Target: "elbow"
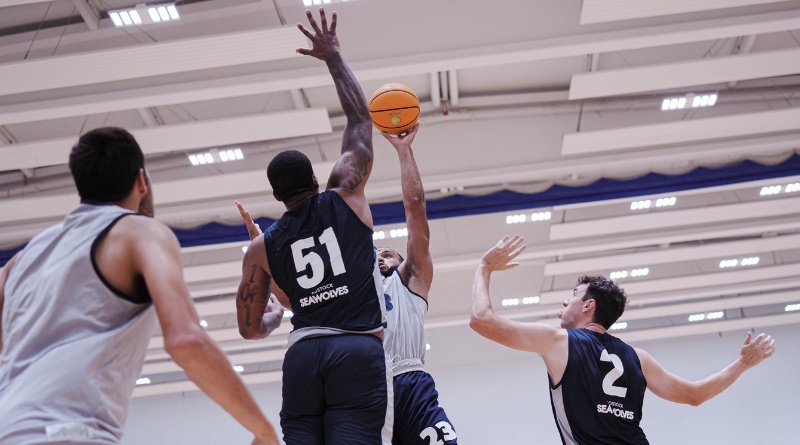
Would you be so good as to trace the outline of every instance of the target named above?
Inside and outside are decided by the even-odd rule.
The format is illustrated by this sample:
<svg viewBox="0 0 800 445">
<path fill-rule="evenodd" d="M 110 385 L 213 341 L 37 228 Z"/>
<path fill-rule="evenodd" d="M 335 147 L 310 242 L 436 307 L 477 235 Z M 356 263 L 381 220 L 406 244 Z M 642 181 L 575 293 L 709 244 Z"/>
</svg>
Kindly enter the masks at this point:
<svg viewBox="0 0 800 445">
<path fill-rule="evenodd" d="M 486 312 L 479 312 L 472 310 L 470 317 L 469 325 L 472 330 L 482 335 L 486 328 L 489 323 L 489 314 Z"/>
<path fill-rule="evenodd" d="M 179 363 L 184 359 L 195 356 L 208 347 L 209 340 L 205 333 L 199 333 L 189 332 L 171 336 L 165 339 L 164 350 L 177 362 Z"/>
<path fill-rule="evenodd" d="M 246 340 L 255 340 L 262 339 L 267 336 L 259 331 L 246 326 L 239 326 L 239 332 L 241 337 Z"/>
</svg>

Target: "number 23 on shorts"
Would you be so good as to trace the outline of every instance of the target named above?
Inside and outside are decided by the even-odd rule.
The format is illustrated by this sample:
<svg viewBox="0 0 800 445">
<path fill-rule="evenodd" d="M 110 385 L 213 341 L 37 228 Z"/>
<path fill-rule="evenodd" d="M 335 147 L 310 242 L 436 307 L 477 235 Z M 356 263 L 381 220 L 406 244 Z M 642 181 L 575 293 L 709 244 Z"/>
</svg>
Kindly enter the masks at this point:
<svg viewBox="0 0 800 445">
<path fill-rule="evenodd" d="M 420 434 L 420 438 L 425 439 L 429 439 L 428 445 L 444 445 L 445 442 L 439 440 L 439 431 L 441 431 L 445 441 L 451 441 L 457 439 L 456 433 L 448 422 L 444 421 L 440 421 L 435 424 L 435 427 L 426 427 Z"/>
</svg>

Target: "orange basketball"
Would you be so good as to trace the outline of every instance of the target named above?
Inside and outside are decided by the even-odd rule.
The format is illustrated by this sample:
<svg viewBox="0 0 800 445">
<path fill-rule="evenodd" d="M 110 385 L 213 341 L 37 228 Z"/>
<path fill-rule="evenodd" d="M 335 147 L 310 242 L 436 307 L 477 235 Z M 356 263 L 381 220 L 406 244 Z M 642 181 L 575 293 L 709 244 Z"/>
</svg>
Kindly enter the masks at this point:
<svg viewBox="0 0 800 445">
<path fill-rule="evenodd" d="M 416 124 L 420 113 L 420 101 L 412 89 L 405 85 L 397 83 L 389 83 L 378 88 L 373 94 L 369 103 L 369 107 L 374 125 L 378 130 L 391 134 L 400 134 L 409 130 Z"/>
</svg>

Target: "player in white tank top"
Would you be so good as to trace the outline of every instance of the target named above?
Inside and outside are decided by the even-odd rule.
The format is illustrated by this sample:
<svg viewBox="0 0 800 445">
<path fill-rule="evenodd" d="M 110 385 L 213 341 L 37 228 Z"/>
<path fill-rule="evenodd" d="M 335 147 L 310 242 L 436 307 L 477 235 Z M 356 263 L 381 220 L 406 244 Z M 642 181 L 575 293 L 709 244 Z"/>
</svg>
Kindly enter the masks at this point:
<svg viewBox="0 0 800 445">
<path fill-rule="evenodd" d="M 37 236 L 0 271 L 0 441 L 3 445 L 64 444 L 118 444 L 135 382 L 139 376 L 158 313 L 166 350 L 184 371 L 205 392 L 256 436 L 254 444 L 279 445 L 277 435 L 220 349 L 201 328 L 189 291 L 183 281 L 179 242 L 169 228 L 153 218 L 151 186 L 144 168 L 144 155 L 132 135 L 120 128 L 100 128 L 83 135 L 70 154 L 69 166 L 83 203 L 60 223 Z"/>
<path fill-rule="evenodd" d="M 429 248 L 430 231 L 425 210 L 424 190 L 411 146 L 420 124 L 404 135 L 395 137 L 383 134 L 398 153 L 401 169 L 401 183 L 408 231 L 407 260 L 390 248 L 378 248 L 378 262 L 384 281 L 388 327 L 385 331 L 384 347 L 391 360 L 394 377 L 395 419 L 393 445 L 422 445 L 433 443 L 457 444 L 456 433 L 444 411 L 438 404 L 438 397 L 432 377 L 424 370 L 424 360 L 426 345 L 424 322 L 433 275 L 433 266 Z"/>
</svg>

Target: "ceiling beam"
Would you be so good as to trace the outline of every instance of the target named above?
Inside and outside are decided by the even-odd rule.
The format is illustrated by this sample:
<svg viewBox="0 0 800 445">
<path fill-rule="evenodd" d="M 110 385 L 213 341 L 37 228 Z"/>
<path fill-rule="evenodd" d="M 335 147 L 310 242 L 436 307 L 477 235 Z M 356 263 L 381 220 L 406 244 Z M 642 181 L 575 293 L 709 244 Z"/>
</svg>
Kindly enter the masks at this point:
<svg viewBox="0 0 800 445">
<path fill-rule="evenodd" d="M 27 4 L 42 3 L 50 2 L 52 0 L 0 0 L 0 8 L 12 6 L 27 5 Z"/>
<path fill-rule="evenodd" d="M 543 275 L 549 276 L 584 273 L 588 271 L 621 269 L 636 267 L 643 267 L 660 264 L 716 258 L 723 259 L 781 250 L 800 249 L 800 235 L 790 235 L 770 238 L 760 238 L 741 241 L 723 242 L 692 247 L 672 248 L 661 250 L 651 250 L 628 254 L 546 263 Z"/>
<path fill-rule="evenodd" d="M 327 110 L 323 108 L 310 109 L 206 121 L 197 121 L 167 126 L 149 127 L 129 130 L 137 139 L 145 154 L 167 153 L 193 149 L 224 146 L 249 142 L 330 133 L 332 130 Z M 10 170 L 67 164 L 69 152 L 78 137 L 70 137 L 36 142 L 17 144 L 0 148 L 0 159 L 3 159 L 2 170 Z"/>
<path fill-rule="evenodd" d="M 360 81 L 395 79 L 399 76 L 436 73 L 440 71 L 455 70 L 576 56 L 717 39 L 800 29 L 800 10 L 695 22 L 690 30 L 683 23 L 563 37 L 518 43 L 431 53 L 388 59 L 350 63 L 351 68 Z M 137 88 L 108 93 L 93 94 L 0 107 L 0 124 L 27 122 L 209 100 L 332 85 L 329 74 L 319 69 L 299 69 L 212 80 L 188 82 L 168 86 Z"/>
<path fill-rule="evenodd" d="M 674 122 L 565 134 L 563 138 L 561 151 L 563 155 L 572 155 L 679 144 L 748 137 L 794 131 L 800 131 L 800 108 L 734 115 L 694 120 Z"/>
<path fill-rule="evenodd" d="M 191 381 L 187 380 L 185 381 L 137 386 L 132 393 L 132 397 L 135 398 L 186 392 L 199 391 L 199 388 Z M 282 371 L 272 371 L 268 372 L 262 372 L 242 375 L 241 378 L 245 384 L 250 385 L 269 383 L 276 383 L 282 381 Z"/>
<path fill-rule="evenodd" d="M 722 9 L 728 8 L 784 2 L 789 0 L 671 0 L 667 1 L 659 0 L 583 0 L 580 19 L 582 25 L 635 19 Z"/>
<path fill-rule="evenodd" d="M 572 74 L 569 97 L 572 100 L 616 96 L 621 95 L 690 87 L 745 80 L 785 76 L 800 73 L 800 50 L 795 49 L 731 56 L 700 60 L 596 72 Z"/>
<path fill-rule="evenodd" d="M 742 267 L 730 271 L 690 275 L 691 279 L 685 276 L 635 281 L 626 281 L 622 285 L 629 297 L 631 304 L 647 304 L 651 303 L 646 295 L 662 292 L 678 291 L 748 282 L 772 280 L 797 276 L 798 264 L 786 264 L 776 266 L 749 268 Z M 568 296 L 572 294 L 573 288 L 540 292 L 540 304 L 555 304 L 561 302 Z"/>
<path fill-rule="evenodd" d="M 99 28 L 99 22 L 100 18 L 98 13 L 87 0 L 73 0 L 73 3 L 83 19 L 86 24 L 91 31 L 97 31 Z"/>
<path fill-rule="evenodd" d="M 796 325 L 800 320 L 800 313 L 789 313 L 777 315 L 709 322 L 662 328 L 633 331 L 625 333 L 620 332 L 618 336 L 624 341 L 629 343 L 670 338 L 675 338 L 722 332 L 736 331 L 741 330 L 743 335 L 747 330 L 787 325 Z"/>
<path fill-rule="evenodd" d="M 793 198 L 771 199 L 760 201 L 690 209 L 668 210 L 636 215 L 629 215 L 609 218 L 554 224 L 550 226 L 550 240 L 561 240 L 618 234 L 639 231 L 646 231 L 695 225 L 720 223 L 727 221 L 766 218 L 795 215 L 800 213 L 800 197 Z"/>
<path fill-rule="evenodd" d="M 299 57 L 294 49 L 307 45 L 307 40 L 294 26 L 274 29 L 250 31 L 174 41 L 145 44 L 137 46 L 9 63 L 0 65 L 0 96 L 148 77 Z M 56 71 L 59 76 L 51 76 Z"/>
</svg>

